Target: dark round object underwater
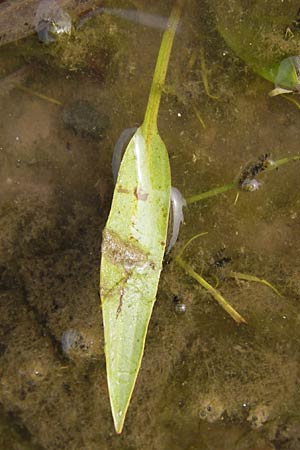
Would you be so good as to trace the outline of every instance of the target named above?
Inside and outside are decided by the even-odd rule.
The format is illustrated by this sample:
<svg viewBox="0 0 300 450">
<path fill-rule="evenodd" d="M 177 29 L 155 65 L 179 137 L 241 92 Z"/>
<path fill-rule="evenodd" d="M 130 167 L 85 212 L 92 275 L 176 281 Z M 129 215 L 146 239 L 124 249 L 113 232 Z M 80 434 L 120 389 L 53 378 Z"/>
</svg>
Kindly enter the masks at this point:
<svg viewBox="0 0 300 450">
<path fill-rule="evenodd" d="M 92 139 L 98 140 L 103 138 L 109 125 L 109 119 L 107 115 L 101 112 L 93 105 L 89 102 L 84 100 L 76 100 L 65 107 L 63 111 L 63 120 L 65 125 L 73 130 L 75 134 L 79 134 L 83 137 L 88 137 Z"/>
</svg>

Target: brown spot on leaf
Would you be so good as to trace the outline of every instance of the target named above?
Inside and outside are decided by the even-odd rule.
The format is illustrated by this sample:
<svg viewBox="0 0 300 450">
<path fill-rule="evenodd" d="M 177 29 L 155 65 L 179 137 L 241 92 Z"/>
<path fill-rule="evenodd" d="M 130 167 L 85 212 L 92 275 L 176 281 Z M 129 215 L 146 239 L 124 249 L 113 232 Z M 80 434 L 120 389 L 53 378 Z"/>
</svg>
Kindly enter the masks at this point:
<svg viewBox="0 0 300 450">
<path fill-rule="evenodd" d="M 121 187 L 123 186 L 119 186 L 117 190 L 119 193 L 123 193 L 128 194 L 130 191 L 126 188 Z"/>
<path fill-rule="evenodd" d="M 135 188 L 134 190 L 134 194 L 137 199 L 142 201 L 146 201 L 149 195 L 149 194 L 140 189 Z"/>
<path fill-rule="evenodd" d="M 143 251 L 144 250 L 135 243 L 122 240 L 117 234 L 109 230 L 105 229 L 103 233 L 102 249 L 102 253 L 106 254 L 109 259 L 115 264 L 119 264 L 123 265 L 127 269 L 132 266 L 143 266 L 148 260 L 147 254 Z"/>
<path fill-rule="evenodd" d="M 120 293 L 119 303 L 116 313 L 116 319 L 117 319 L 122 310 L 123 299 L 124 295 L 124 290 L 125 289 L 121 288 Z"/>
</svg>

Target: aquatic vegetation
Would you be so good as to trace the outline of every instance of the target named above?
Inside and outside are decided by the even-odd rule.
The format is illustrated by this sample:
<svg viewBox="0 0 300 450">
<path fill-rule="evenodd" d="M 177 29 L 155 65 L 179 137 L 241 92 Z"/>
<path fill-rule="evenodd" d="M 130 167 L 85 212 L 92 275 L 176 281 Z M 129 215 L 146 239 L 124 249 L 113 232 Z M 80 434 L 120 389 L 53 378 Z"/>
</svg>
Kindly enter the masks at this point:
<svg viewBox="0 0 300 450">
<path fill-rule="evenodd" d="M 206 125 L 203 119 L 202 118 L 200 113 L 198 109 L 194 106 L 193 105 L 193 110 L 195 114 L 196 117 L 201 125 L 203 129 L 206 129 Z"/>
<path fill-rule="evenodd" d="M 202 286 L 205 290 L 209 292 L 212 296 L 226 312 L 232 317 L 235 322 L 239 323 L 247 323 L 245 319 L 235 310 L 216 288 L 220 282 L 217 278 L 217 285 L 215 288 L 203 278 L 200 274 L 193 270 L 192 266 L 184 260 L 182 256 L 184 252 L 191 243 L 195 240 L 202 236 L 208 234 L 205 232 L 196 235 L 189 239 L 183 247 L 177 254 L 175 258 L 176 263 L 190 276 Z M 260 283 L 266 286 L 275 292 L 275 294 L 281 297 L 282 296 L 276 287 L 272 284 L 266 280 L 253 275 L 234 271 L 226 271 L 225 276 L 233 278 L 237 280 L 241 280 Z M 176 303 L 175 306 L 175 312 L 180 313 L 181 306 L 178 306 L 178 311 L 176 311 Z M 185 305 L 181 307 L 183 308 L 185 313 Z M 177 303 L 181 305 L 180 301 Z"/>
<path fill-rule="evenodd" d="M 171 155 L 172 179 L 187 197 L 234 179 L 233 191 L 185 209 L 186 226 L 181 226 L 181 239 L 170 256 L 166 258 L 147 338 L 142 367 L 130 405 L 122 437 L 114 436 L 107 392 L 102 329 L 97 303 L 99 241 L 112 191 L 112 177 L 110 171 L 111 142 L 123 128 L 137 123 L 147 102 L 145 87 L 155 63 L 153 40 L 158 38 L 156 31 L 141 33 L 139 27 L 129 25 L 128 39 L 139 34 L 141 41 L 128 54 L 128 61 L 142 68 L 128 78 L 127 72 L 120 73 L 116 83 L 105 83 L 105 98 L 112 102 L 105 112 L 110 114 L 112 126 L 105 141 L 98 144 L 74 137 L 62 124 L 62 110 L 22 92 L 13 91 L 3 101 L 3 142 L 5 146 L 1 153 L 3 184 L 12 183 L 2 194 L 2 201 L 15 210 L 7 221 L 7 209 L 1 209 L 1 244 L 2 320 L 7 326 L 1 343 L 2 357 L 2 402 L 4 411 L 16 411 L 19 421 L 41 447 L 55 450 L 58 442 L 62 448 L 142 448 L 150 445 L 159 449 L 170 443 L 174 450 L 185 448 L 221 448 L 226 444 L 228 448 L 265 448 L 273 446 L 257 442 L 260 436 L 276 436 L 276 445 L 297 448 L 297 442 L 290 444 L 286 425 L 299 433 L 297 418 L 291 423 L 289 418 L 299 411 L 298 381 L 299 365 L 298 357 L 299 327 L 297 311 L 300 290 L 297 230 L 299 224 L 297 162 L 292 162 L 277 171 L 260 173 L 254 176 L 263 183 L 259 193 L 244 192 L 238 187 L 239 166 L 245 166 L 250 153 L 255 157 L 271 148 L 275 157 L 297 155 L 297 112 L 280 100 L 271 101 L 259 90 L 216 102 L 206 97 L 201 79 L 197 74 L 200 91 L 196 103 L 208 129 L 202 131 L 190 108 L 183 109 L 174 97 L 167 97 L 159 116 L 159 126 Z M 98 94 L 97 105 L 101 105 L 102 87 L 81 76 L 71 75 L 71 82 L 60 71 L 50 73 L 37 70 L 25 81 L 26 85 L 65 102 L 66 96 L 91 99 L 93 93 Z M 187 239 L 201 229 L 210 231 L 208 237 L 191 243 L 181 257 L 225 298 L 251 325 L 237 325 L 201 285 L 176 264 L 175 256 Z M 67 354 L 62 354 L 61 340 L 63 332 L 71 328 L 79 331 L 87 344 L 89 330 L 100 349 L 98 353 L 73 349 Z M 197 35 L 190 37 L 185 28 L 172 56 L 170 80 L 184 70 L 182 49 L 189 48 L 185 38 L 192 38 L 198 47 Z M 238 278 L 229 279 L 228 268 L 255 274 L 270 281 L 284 293 L 285 299 L 277 297 L 266 286 Z M 254 436 L 246 417 L 256 419 L 260 405 L 268 405 L 268 420 Z M 238 79 L 231 80 L 232 58 L 224 57 L 224 80 L 228 75 L 228 92 L 241 92 Z M 94 184 L 99 177 L 106 180 L 105 207 L 97 199 Z M 216 49 L 208 44 L 207 69 L 213 67 Z M 129 247 L 131 264 L 142 265 L 142 257 Z M 39 139 L 40 124 L 46 124 L 50 133 Z M 26 125 L 30 140 L 23 144 L 22 124 Z M 235 105 L 242 110 L 234 119 L 230 112 Z M 28 305 L 23 305 L 21 289 L 24 285 Z M 232 262 L 221 267 L 222 257 L 232 257 Z M 236 191 L 240 196 L 238 207 L 232 206 Z M 41 201 L 33 205 L 32 192 L 36 192 Z M 9 144 L 9 136 L 20 136 L 20 141 Z M 15 157 L 21 158 L 20 168 L 14 169 Z M 20 144 L 29 150 L 18 155 Z M 32 230 L 32 216 L 39 230 Z M 266 86 L 265 81 L 258 80 L 260 88 Z M 211 94 L 225 91 L 211 88 Z M 12 174 L 5 164 L 11 161 Z M 176 118 L 176 111 L 182 112 L 182 118 Z M 32 313 L 32 308 L 38 311 L 37 319 Z M 18 443 L 11 443 L 3 448 L 11 448 Z M 72 146 L 63 146 L 66 138 Z M 192 19 L 186 10 L 186 21 Z"/>
<path fill-rule="evenodd" d="M 117 181 L 118 174 L 121 163 L 122 157 L 125 149 L 125 145 L 128 144 L 129 140 L 132 138 L 133 134 L 137 131 L 137 127 L 130 127 L 132 128 L 127 128 L 123 130 L 118 139 L 116 142 L 113 152 L 112 161 L 112 170 L 114 182 L 115 184 Z"/>
<path fill-rule="evenodd" d="M 269 94 L 271 97 L 282 94 L 289 93 L 298 93 L 300 89 L 300 73 L 299 69 L 300 57 L 298 56 L 292 56 L 282 60 L 280 64 L 274 81 L 275 87 Z"/>
<path fill-rule="evenodd" d="M 260 278 L 256 276 L 239 272 L 232 271 L 228 271 L 227 275 L 233 278 L 240 280 L 256 282 L 264 285 L 268 287 L 275 292 L 275 294 L 281 297 L 282 296 L 276 287 L 266 280 Z"/>
<path fill-rule="evenodd" d="M 179 2 L 172 11 L 160 48 L 143 124 L 139 127 L 130 141 L 122 160 L 116 184 L 110 213 L 103 234 L 100 280 L 100 291 L 103 314 L 107 376 L 111 407 L 116 431 L 121 432 L 142 359 L 147 329 L 155 300 L 165 250 L 170 201 L 171 181 L 168 155 L 164 144 L 159 135 L 157 128 L 157 118 L 161 96 L 176 28 L 180 18 L 181 8 Z"/>
<path fill-rule="evenodd" d="M 294 77 L 295 73 L 286 71 L 291 61 L 285 61 L 292 55 L 297 55 L 299 51 L 300 35 L 295 32 L 292 39 L 287 39 L 285 31 L 288 24 L 292 24 L 296 18 L 299 5 L 296 0 L 290 1 L 288 8 L 285 2 L 269 3 L 261 0 L 249 5 L 239 0 L 229 0 L 225 1 L 219 0 L 213 0 L 211 3 L 216 19 L 217 28 L 229 47 L 248 65 L 257 73 L 266 79 L 274 83 L 278 89 L 283 88 L 289 89 L 289 87 L 294 85 Z M 287 82 L 287 86 L 281 85 L 282 81 Z M 281 75 L 284 68 L 284 76 Z"/>
<path fill-rule="evenodd" d="M 204 48 L 202 47 L 201 46 L 200 53 L 200 58 L 201 74 L 203 83 L 205 90 L 206 95 L 212 99 L 214 100 L 218 100 L 219 98 L 220 97 L 211 94 L 209 88 L 208 78 L 206 65 L 205 58 Z"/>
<path fill-rule="evenodd" d="M 115 147 L 112 164 L 114 176 L 117 180 L 111 212 L 103 234 L 101 274 L 100 279 L 102 305 L 105 331 L 107 371 L 111 405 L 116 431 L 121 432 L 141 361 L 147 329 L 156 293 L 165 246 L 168 217 L 168 203 L 167 199 L 161 212 L 164 216 L 163 235 L 159 235 L 155 221 L 160 220 L 158 214 L 163 205 L 160 198 L 158 207 L 145 208 L 145 203 L 151 195 L 151 186 L 148 169 L 145 165 L 146 138 L 144 136 L 145 121 L 141 127 L 127 129 L 122 132 Z M 284 158 L 277 161 L 271 160 L 268 154 L 264 154 L 255 161 L 249 164 L 242 170 L 238 180 L 224 186 L 190 198 L 186 201 L 177 189 L 166 185 L 166 192 L 172 191 L 173 219 L 174 223 L 172 237 L 167 251 L 171 250 L 176 241 L 183 218 L 182 206 L 211 197 L 234 188 L 251 191 L 255 190 L 259 183 L 254 177 L 263 172 L 272 170 L 292 160 L 300 159 L 300 157 Z M 224 310 L 238 323 L 246 323 L 245 319 L 231 306 L 221 293 L 192 268 L 182 257 L 183 252 L 191 242 L 200 236 L 198 235 L 190 239 L 180 252 L 174 257 L 177 264 L 211 294 Z M 235 273 L 235 278 L 259 282 L 278 292 L 269 282 L 247 274 Z M 186 310 L 186 304 L 176 301 L 175 310 L 176 314 L 183 314 Z M 123 145 L 133 135 L 122 159 Z M 155 104 L 150 111 L 154 110 L 156 119 L 158 110 Z M 167 161 L 165 161 L 164 172 L 169 171 Z M 148 304 L 146 309 L 142 303 L 146 297 Z M 150 120 L 152 116 L 147 115 L 148 105 L 145 120 Z M 158 141 L 159 150 L 163 143 Z M 150 235 L 144 235 L 144 228 Z M 163 176 L 156 178 L 162 182 Z M 148 277 L 147 284 L 143 277 Z M 156 254 L 157 248 L 161 251 Z M 160 165 L 162 156 L 160 153 Z"/>
<path fill-rule="evenodd" d="M 180 225 L 184 222 L 183 207 L 186 206 L 186 201 L 180 191 L 176 187 L 171 186 L 171 191 L 170 195 L 172 215 L 173 219 L 171 238 L 170 238 L 166 252 L 166 255 L 173 248 L 178 238 L 180 229 Z M 125 148 L 125 145 L 137 130 L 137 127 L 131 127 L 133 128 L 128 128 L 122 131 L 116 143 L 113 151 L 112 162 L 112 169 L 114 181 L 115 185 L 116 183 L 121 162 Z"/>
<path fill-rule="evenodd" d="M 48 102 L 55 104 L 59 106 L 60 106 L 64 105 L 58 100 L 36 91 L 29 88 L 25 86 L 18 83 L 13 83 L 14 88 L 18 89 L 31 95 L 39 98 Z"/>
<path fill-rule="evenodd" d="M 187 205 L 192 204 L 196 202 L 205 200 L 234 189 L 236 190 L 240 188 L 242 183 L 247 180 L 247 183 L 256 186 L 257 180 L 247 177 L 244 178 L 245 173 L 249 173 L 247 168 L 247 171 L 242 171 L 241 175 L 238 177 L 238 181 L 235 180 L 222 186 L 211 189 L 208 191 L 185 198 Z M 267 172 L 272 171 L 292 161 L 300 160 L 300 156 L 296 155 L 291 157 L 286 157 L 275 161 L 269 160 L 271 162 L 261 168 L 256 174 L 263 171 Z M 248 167 L 256 167 L 256 164 L 261 164 L 261 159 L 259 158 L 258 162 L 252 163 Z M 244 190 L 253 191 L 257 189 L 242 189 Z M 253 170 L 252 175 L 253 177 Z M 252 181 L 252 183 L 249 182 Z"/>
<path fill-rule="evenodd" d="M 196 239 L 206 234 L 206 232 L 195 235 L 190 239 L 183 247 L 179 253 L 175 256 L 175 260 L 178 265 L 185 270 L 185 272 L 198 282 L 205 289 L 206 289 L 219 304 L 233 319 L 236 323 L 246 323 L 246 320 L 227 302 L 220 292 L 208 283 L 201 275 L 194 271 L 192 267 L 182 258 L 182 256 L 187 247 Z"/>
</svg>

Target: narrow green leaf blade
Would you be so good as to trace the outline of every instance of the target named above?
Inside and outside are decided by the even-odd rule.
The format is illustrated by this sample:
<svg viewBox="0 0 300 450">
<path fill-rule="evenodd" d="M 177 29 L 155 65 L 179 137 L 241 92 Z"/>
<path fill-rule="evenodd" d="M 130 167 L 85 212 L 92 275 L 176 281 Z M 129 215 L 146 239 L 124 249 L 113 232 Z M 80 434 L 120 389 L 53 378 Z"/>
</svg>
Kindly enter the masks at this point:
<svg viewBox="0 0 300 450">
<path fill-rule="evenodd" d="M 111 406 L 116 431 L 121 433 L 125 417 L 142 359 L 147 330 L 156 296 L 165 248 L 169 210 L 171 181 L 168 156 L 165 146 L 157 132 L 148 136 L 142 126 L 136 132 L 129 144 L 122 160 L 109 217 L 103 235 L 101 270 L 100 277 L 101 295 L 104 325 L 107 374 Z"/>
</svg>

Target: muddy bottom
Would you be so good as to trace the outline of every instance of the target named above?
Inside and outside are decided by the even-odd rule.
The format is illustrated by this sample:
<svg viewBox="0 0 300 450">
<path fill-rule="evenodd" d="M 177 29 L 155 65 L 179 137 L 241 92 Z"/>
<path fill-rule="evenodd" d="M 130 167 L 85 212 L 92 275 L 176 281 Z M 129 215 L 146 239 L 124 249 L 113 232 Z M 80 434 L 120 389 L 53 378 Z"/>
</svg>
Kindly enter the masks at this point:
<svg viewBox="0 0 300 450">
<path fill-rule="evenodd" d="M 145 353 L 122 436 L 115 435 L 110 409 L 106 380 L 102 319 L 99 296 L 99 274 L 101 235 L 109 211 L 113 190 L 111 159 L 114 144 L 124 128 L 136 126 L 142 122 L 156 56 L 161 37 L 160 31 L 112 18 L 108 20 L 98 18 L 90 27 L 102 26 L 111 39 L 102 46 L 111 49 L 105 69 L 95 63 L 97 52 L 70 71 L 50 54 L 25 57 L 19 54 L 33 46 L 32 36 L 6 52 L 6 60 L 1 63 L 0 188 L 0 306 L 1 327 L 0 352 L 0 449 L 25 450 L 122 450 L 300 450 L 299 344 L 300 340 L 300 248 L 298 236 L 300 222 L 299 161 L 291 161 L 276 170 L 259 174 L 260 188 L 254 192 L 233 190 L 187 207 L 179 241 L 165 263 L 147 339 Z M 210 26 L 211 16 L 200 17 L 192 1 L 183 20 L 181 38 L 176 41 L 169 70 L 168 84 L 159 115 L 159 128 L 170 155 L 172 182 L 187 197 L 236 180 L 244 167 L 267 153 L 273 160 L 299 155 L 299 109 L 285 98 L 269 98 L 267 94 L 273 86 L 248 71 Z M 197 272 L 218 289 L 247 322 L 239 326 L 201 286 L 176 265 L 174 254 L 190 237 L 204 231 L 209 233 L 196 240 L 184 253 L 184 258 Z M 209 89 L 218 99 L 209 96 L 201 75 L 199 55 L 199 21 L 207 30 L 205 54 Z M 233 277 L 232 272 L 252 275 L 271 283 L 280 295 L 266 285 Z M 151 6 L 151 13 L 167 15 L 172 2 L 161 7 Z M 127 7 L 141 6 L 142 2 L 131 2 Z M 20 90 L 19 83 L 30 91 Z"/>
</svg>

